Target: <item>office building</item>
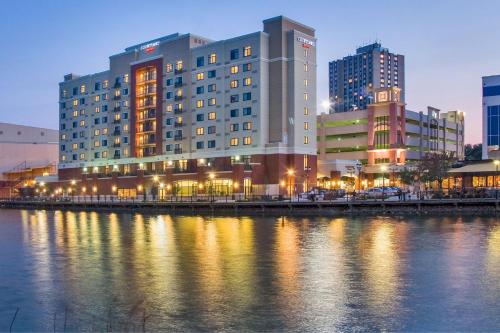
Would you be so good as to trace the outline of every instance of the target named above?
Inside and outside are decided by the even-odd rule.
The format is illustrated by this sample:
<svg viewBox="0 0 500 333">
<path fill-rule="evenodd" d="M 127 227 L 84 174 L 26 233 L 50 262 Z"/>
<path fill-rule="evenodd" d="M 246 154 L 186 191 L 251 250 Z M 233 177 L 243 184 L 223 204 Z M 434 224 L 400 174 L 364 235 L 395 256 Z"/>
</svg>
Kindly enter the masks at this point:
<svg viewBox="0 0 500 333">
<path fill-rule="evenodd" d="M 68 74 L 60 84 L 60 154 L 59 177 L 62 182 L 77 180 L 80 188 L 93 189 L 98 193 L 131 196 L 160 187 L 159 197 L 173 191 L 177 194 L 190 195 L 211 191 L 220 194 L 242 193 L 249 194 L 284 194 L 287 190 L 281 183 L 292 181 L 296 184 L 295 191 L 302 191 L 305 184 L 313 184 L 316 178 L 316 44 L 314 29 L 284 17 L 280 16 L 264 21 L 263 31 L 218 41 L 191 34 L 174 34 L 128 47 L 125 51 L 110 57 L 110 69 L 103 72 L 82 76 Z"/>
<path fill-rule="evenodd" d="M 493 76 L 486 76 L 482 78 L 482 120 L 483 124 L 482 129 L 483 136 L 482 141 L 482 159 L 500 158 L 500 98 L 500 75 L 495 75 Z"/>
<path fill-rule="evenodd" d="M 367 109 L 368 104 L 373 103 L 374 91 L 380 88 L 391 87 L 396 87 L 400 88 L 400 98 L 404 103 L 405 87 L 404 56 L 392 53 L 387 49 L 382 47 L 380 43 L 375 43 L 358 48 L 355 55 L 350 55 L 338 60 L 333 61 L 329 63 L 329 95 L 331 106 L 330 112 L 342 112 Z"/>
<path fill-rule="evenodd" d="M 435 152 L 445 152 L 452 153 L 457 159 L 463 159 L 464 153 L 464 113 L 460 111 L 441 112 L 438 108 L 428 107 L 427 113 L 407 110 L 400 99 L 400 90 L 395 87 L 376 90 L 374 103 L 368 105 L 367 109 L 354 112 L 324 114 L 318 115 L 318 177 L 330 177 L 332 169 L 332 161 L 339 160 L 359 161 L 363 166 L 361 172 L 367 175 L 367 179 L 371 185 L 379 185 L 383 167 L 401 168 L 408 161 L 418 161 L 428 153 Z"/>
<path fill-rule="evenodd" d="M 9 197 L 18 195 L 20 190 L 24 187 L 31 185 L 36 177 L 49 174 L 55 174 L 58 157 L 58 130 L 5 123 L 0 123 L 0 197 Z"/>
</svg>

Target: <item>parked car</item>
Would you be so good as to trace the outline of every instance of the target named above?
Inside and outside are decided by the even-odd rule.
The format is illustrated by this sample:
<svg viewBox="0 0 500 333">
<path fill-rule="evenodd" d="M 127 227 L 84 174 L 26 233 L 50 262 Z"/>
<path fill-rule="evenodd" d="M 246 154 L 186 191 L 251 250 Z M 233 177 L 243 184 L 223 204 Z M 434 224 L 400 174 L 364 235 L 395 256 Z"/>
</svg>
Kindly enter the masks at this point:
<svg viewBox="0 0 500 333">
<path fill-rule="evenodd" d="M 377 188 L 371 188 L 367 189 L 364 193 L 364 197 L 367 198 L 383 198 L 384 195 L 387 196 L 387 193 L 381 188 L 375 187 Z"/>
</svg>

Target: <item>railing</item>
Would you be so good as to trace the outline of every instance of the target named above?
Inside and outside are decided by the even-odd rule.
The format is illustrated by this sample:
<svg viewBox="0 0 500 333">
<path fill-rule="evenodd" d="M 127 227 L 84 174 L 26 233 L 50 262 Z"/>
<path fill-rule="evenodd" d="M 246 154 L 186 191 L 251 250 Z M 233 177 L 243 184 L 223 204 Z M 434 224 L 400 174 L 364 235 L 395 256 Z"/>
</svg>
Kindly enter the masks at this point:
<svg viewBox="0 0 500 333">
<path fill-rule="evenodd" d="M 175 88 L 178 88 L 183 86 L 183 82 L 175 82 L 174 85 Z"/>
<path fill-rule="evenodd" d="M 181 141 L 183 140 L 183 136 L 181 135 L 175 135 L 174 137 L 174 141 Z"/>
<path fill-rule="evenodd" d="M 174 99 L 175 101 L 179 101 L 183 100 L 184 97 L 183 96 L 175 95 Z"/>
<path fill-rule="evenodd" d="M 114 110 L 116 112 L 122 111 L 120 110 L 122 109 L 118 106 L 119 107 L 114 107 L 113 111 Z"/>
<path fill-rule="evenodd" d="M 174 154 L 182 154 L 182 148 L 175 148 L 174 150 Z"/>
<path fill-rule="evenodd" d="M 113 136 L 120 136 L 121 135 L 121 131 L 114 131 L 113 134 Z"/>
<path fill-rule="evenodd" d="M 175 69 L 174 71 L 174 74 L 179 75 L 177 74 L 181 74 L 185 72 L 185 69 L 183 68 L 179 69 Z"/>
<path fill-rule="evenodd" d="M 183 113 L 183 109 L 175 108 L 174 109 L 174 114 L 182 114 Z"/>
<path fill-rule="evenodd" d="M 182 127 L 185 125 L 181 122 L 175 122 L 174 125 L 174 127 Z"/>
<path fill-rule="evenodd" d="M 115 95 L 113 99 L 116 100 L 120 100 L 121 96 L 122 95 Z"/>
</svg>

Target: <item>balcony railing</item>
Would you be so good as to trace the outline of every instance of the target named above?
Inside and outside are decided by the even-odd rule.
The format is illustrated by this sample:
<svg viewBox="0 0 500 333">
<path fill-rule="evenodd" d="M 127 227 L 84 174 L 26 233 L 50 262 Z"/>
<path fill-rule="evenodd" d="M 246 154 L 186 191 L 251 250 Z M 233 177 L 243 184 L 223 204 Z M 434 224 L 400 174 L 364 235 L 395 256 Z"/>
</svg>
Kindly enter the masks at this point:
<svg viewBox="0 0 500 333">
<path fill-rule="evenodd" d="M 179 101 L 183 100 L 184 97 L 183 96 L 175 95 L 174 99 L 175 101 Z"/>
<path fill-rule="evenodd" d="M 120 136 L 121 135 L 121 131 L 114 131 L 113 134 L 113 136 Z"/>
<path fill-rule="evenodd" d="M 182 114 L 183 113 L 183 109 L 175 108 L 174 109 L 174 114 Z"/>
<path fill-rule="evenodd" d="M 175 69 L 174 71 L 174 74 L 179 75 L 177 74 L 181 74 L 185 72 L 185 69 L 183 68 L 179 69 Z"/>
<path fill-rule="evenodd" d="M 178 127 L 182 127 L 185 125 L 181 122 L 176 122 L 174 123 L 174 127 L 180 128 Z"/>
<path fill-rule="evenodd" d="M 114 98 L 114 100 L 120 100 L 121 96 L 122 95 L 115 95 Z"/>
<path fill-rule="evenodd" d="M 183 137 L 182 135 L 175 135 L 174 137 L 174 141 L 182 141 Z"/>
<path fill-rule="evenodd" d="M 116 108 L 115 106 L 113 110 L 116 112 L 120 112 L 121 111 L 121 107 L 117 106 Z"/>
<path fill-rule="evenodd" d="M 175 88 L 178 88 L 183 86 L 183 82 L 175 82 L 174 85 Z"/>
<path fill-rule="evenodd" d="M 121 119 L 114 119 L 113 122 L 114 124 L 118 124 L 121 123 Z"/>
<path fill-rule="evenodd" d="M 120 147 L 121 144 L 119 143 L 115 143 L 114 142 L 113 147 Z"/>
<path fill-rule="evenodd" d="M 182 154 L 182 148 L 175 148 L 174 150 L 174 154 Z"/>
</svg>

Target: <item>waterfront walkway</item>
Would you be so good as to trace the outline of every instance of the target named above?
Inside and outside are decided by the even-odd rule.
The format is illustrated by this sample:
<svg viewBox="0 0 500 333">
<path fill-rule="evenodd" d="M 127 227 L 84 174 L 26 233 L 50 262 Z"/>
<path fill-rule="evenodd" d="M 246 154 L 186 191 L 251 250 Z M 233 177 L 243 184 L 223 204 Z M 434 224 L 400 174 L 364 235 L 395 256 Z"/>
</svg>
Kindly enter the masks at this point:
<svg viewBox="0 0 500 333">
<path fill-rule="evenodd" d="M 92 210 L 125 211 L 158 212 L 186 214 L 229 214 L 248 215 L 275 214 L 326 215 L 363 214 L 425 214 L 429 213 L 448 214 L 460 213 L 473 214 L 495 214 L 500 211 L 500 200 L 492 198 L 444 199 L 411 200 L 403 201 L 392 198 L 385 200 L 352 200 L 340 199 L 328 201 L 314 201 L 301 200 L 297 201 L 283 200 L 265 201 L 223 200 L 209 200 L 205 201 L 187 200 L 150 201 L 138 200 L 109 200 L 93 198 L 57 200 L 53 199 L 35 200 L 24 200 L 14 199 L 0 200 L 0 208 L 33 209 L 66 210 Z"/>
</svg>

